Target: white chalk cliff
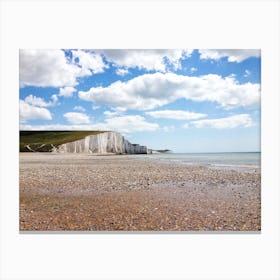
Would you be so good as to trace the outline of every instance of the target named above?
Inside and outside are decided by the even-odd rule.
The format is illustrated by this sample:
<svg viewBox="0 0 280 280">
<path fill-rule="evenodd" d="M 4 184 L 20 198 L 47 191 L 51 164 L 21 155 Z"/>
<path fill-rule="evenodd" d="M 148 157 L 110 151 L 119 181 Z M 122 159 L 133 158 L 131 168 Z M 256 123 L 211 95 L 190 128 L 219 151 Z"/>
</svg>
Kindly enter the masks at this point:
<svg viewBox="0 0 280 280">
<path fill-rule="evenodd" d="M 59 146 L 53 148 L 52 152 L 59 153 L 90 153 L 105 154 L 109 153 L 122 154 L 147 154 L 149 151 L 146 146 L 142 146 L 137 144 L 132 144 L 123 137 L 120 133 L 114 132 L 106 132 L 98 134 L 87 136 L 83 139 L 72 142 L 66 143 Z"/>
</svg>

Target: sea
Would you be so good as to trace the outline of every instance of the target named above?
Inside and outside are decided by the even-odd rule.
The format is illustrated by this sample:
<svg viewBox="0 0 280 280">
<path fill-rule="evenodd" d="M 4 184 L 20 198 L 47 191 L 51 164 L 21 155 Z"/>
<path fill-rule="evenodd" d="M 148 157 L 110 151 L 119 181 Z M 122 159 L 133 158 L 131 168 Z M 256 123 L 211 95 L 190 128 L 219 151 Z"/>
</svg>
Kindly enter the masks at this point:
<svg viewBox="0 0 280 280">
<path fill-rule="evenodd" d="M 228 152 L 226 153 L 166 153 L 145 155 L 145 157 L 157 160 L 168 163 L 188 164 L 205 165 L 212 167 L 223 168 L 231 168 L 229 167 L 238 168 L 261 168 L 261 152 Z"/>
</svg>

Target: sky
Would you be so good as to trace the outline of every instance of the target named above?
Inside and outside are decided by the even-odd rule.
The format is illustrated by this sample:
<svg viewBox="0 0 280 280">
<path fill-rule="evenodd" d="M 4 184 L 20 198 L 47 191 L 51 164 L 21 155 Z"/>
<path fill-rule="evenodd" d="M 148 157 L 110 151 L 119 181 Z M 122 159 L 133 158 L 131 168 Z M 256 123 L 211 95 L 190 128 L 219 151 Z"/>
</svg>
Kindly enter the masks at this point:
<svg viewBox="0 0 280 280">
<path fill-rule="evenodd" d="M 99 50 L 79 49 L 62 49 L 42 50 L 20 49 L 19 54 L 19 98 L 20 130 L 107 130 L 119 132 L 132 143 L 138 143 L 152 149 L 169 149 L 177 153 L 220 152 L 249 152 L 260 151 L 260 103 L 261 55 L 260 50 L 252 49 L 114 49 Z"/>
</svg>

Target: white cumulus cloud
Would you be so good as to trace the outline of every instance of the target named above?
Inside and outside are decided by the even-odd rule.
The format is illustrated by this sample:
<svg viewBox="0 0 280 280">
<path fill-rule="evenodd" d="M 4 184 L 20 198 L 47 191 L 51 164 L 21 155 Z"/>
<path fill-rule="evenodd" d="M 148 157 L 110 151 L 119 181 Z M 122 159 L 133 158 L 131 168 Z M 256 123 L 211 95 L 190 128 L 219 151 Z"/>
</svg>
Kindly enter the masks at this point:
<svg viewBox="0 0 280 280">
<path fill-rule="evenodd" d="M 50 111 L 48 109 L 34 106 L 35 105 L 30 105 L 30 104 L 23 100 L 20 100 L 19 105 L 19 110 L 20 122 L 25 122 L 31 120 L 51 120 L 52 118 Z"/>
<path fill-rule="evenodd" d="M 67 120 L 70 123 L 75 125 L 80 124 L 86 124 L 90 123 L 90 121 L 89 116 L 83 113 L 73 112 L 68 112 L 63 115 Z"/>
<path fill-rule="evenodd" d="M 120 76 L 124 76 L 129 73 L 128 69 L 123 68 L 119 68 L 116 70 L 116 74 Z"/>
<path fill-rule="evenodd" d="M 165 72 L 169 63 L 173 68 L 178 69 L 182 66 L 180 60 L 183 58 L 190 56 L 193 50 L 171 49 L 172 50 L 160 49 L 127 49 L 129 50 L 122 49 L 118 50 L 110 49 L 105 50 L 98 50 L 98 52 L 103 54 L 107 60 L 113 63 L 116 67 L 132 68 L 136 67 L 140 69 L 144 69 L 149 71 L 153 70 L 158 71 Z"/>
<path fill-rule="evenodd" d="M 72 87 L 62 87 L 64 88 L 60 88 L 59 92 L 59 96 L 70 97 L 72 97 L 74 92 L 76 91 L 76 89 Z"/>
<path fill-rule="evenodd" d="M 121 116 L 111 117 L 105 119 L 105 123 L 101 123 L 97 125 L 102 129 L 113 130 L 126 133 L 130 132 L 143 131 L 154 131 L 159 129 L 159 125 L 155 123 L 153 123 L 147 122 L 143 116 L 135 115 L 129 115 L 125 116 Z"/>
<path fill-rule="evenodd" d="M 259 49 L 202 49 L 200 50 L 199 51 L 201 60 L 202 59 L 212 59 L 217 60 L 223 57 L 227 57 L 228 62 L 236 62 L 238 63 L 250 57 L 259 57 L 261 54 Z"/>
<path fill-rule="evenodd" d="M 130 116 L 125 116 L 111 117 L 100 123 L 90 124 L 82 124 L 72 123 L 68 125 L 57 124 L 43 125 L 33 125 L 21 124 L 20 127 L 21 130 L 97 130 L 112 131 L 116 131 L 122 133 L 137 132 L 150 131 L 154 131 L 160 129 L 159 125 L 155 123 L 147 122 L 144 117 L 137 115 L 128 115 Z"/>
<path fill-rule="evenodd" d="M 118 81 L 113 83 L 107 87 L 93 87 L 88 91 L 79 91 L 78 95 L 82 100 L 94 102 L 98 104 L 105 104 L 112 107 L 119 107 L 125 109 L 144 110 L 148 110 L 165 105 L 182 98 L 198 102 L 208 101 L 217 103 L 223 108 L 228 109 L 240 107 L 255 106 L 259 104 L 260 98 L 260 85 L 251 83 L 241 84 L 233 77 L 228 77 L 224 78 L 218 75 L 211 74 L 198 77 L 194 77 L 179 75 L 172 73 L 155 73 L 142 75 L 125 82 Z"/>
<path fill-rule="evenodd" d="M 109 67 L 107 66 L 106 66 L 101 55 L 89 50 L 74 50 L 72 51 L 73 59 L 72 57 L 73 62 L 75 62 L 77 58 L 78 60 L 77 64 L 81 66 L 85 71 L 90 70 L 92 73 L 96 74 L 97 73 L 103 73 L 105 68 Z"/>
<path fill-rule="evenodd" d="M 58 104 L 58 100 L 57 95 L 53 94 L 51 97 L 52 101 L 46 102 L 43 98 L 34 96 L 35 95 L 30 94 L 24 99 L 25 103 L 26 103 L 33 106 L 41 107 L 45 107 L 54 106 Z"/>
<path fill-rule="evenodd" d="M 51 105 L 42 98 L 34 96 L 32 94 L 30 95 L 29 95 L 23 100 L 30 105 L 42 107 L 47 107 Z"/>
<path fill-rule="evenodd" d="M 223 118 L 215 119 L 208 119 L 202 120 L 192 121 L 192 124 L 197 128 L 210 128 L 223 129 L 227 128 L 246 127 L 250 127 L 254 125 L 254 124 L 250 115 L 248 114 L 239 114 L 232 116 Z"/>
<path fill-rule="evenodd" d="M 76 106 L 75 105 L 74 110 L 82 112 L 85 112 L 86 111 L 84 107 L 80 106 Z"/>
<path fill-rule="evenodd" d="M 20 86 L 55 87 L 73 86 L 78 85 L 77 78 L 91 75 L 91 72 L 89 70 L 85 70 L 69 61 L 65 55 L 64 51 L 60 50 L 39 50 L 21 49 L 19 55 L 19 74 Z"/>
<path fill-rule="evenodd" d="M 104 116 L 109 117 L 116 116 L 120 114 L 120 112 L 116 111 L 104 111 Z"/>
<path fill-rule="evenodd" d="M 154 118 L 161 118 L 179 120 L 190 120 L 202 118 L 208 116 L 205 114 L 179 110 L 159 110 L 161 111 L 156 111 L 146 112 L 146 114 L 153 117 Z"/>
<path fill-rule="evenodd" d="M 60 105 L 58 102 L 58 96 L 55 94 L 54 93 L 51 97 L 53 105 Z"/>
<path fill-rule="evenodd" d="M 93 110 L 96 110 L 100 108 L 100 106 L 93 104 L 92 107 Z"/>
<path fill-rule="evenodd" d="M 112 111 L 104 111 L 104 116 L 107 117 L 118 116 L 123 114 L 125 110 L 122 108 L 117 107 L 112 109 L 114 110 Z"/>
</svg>

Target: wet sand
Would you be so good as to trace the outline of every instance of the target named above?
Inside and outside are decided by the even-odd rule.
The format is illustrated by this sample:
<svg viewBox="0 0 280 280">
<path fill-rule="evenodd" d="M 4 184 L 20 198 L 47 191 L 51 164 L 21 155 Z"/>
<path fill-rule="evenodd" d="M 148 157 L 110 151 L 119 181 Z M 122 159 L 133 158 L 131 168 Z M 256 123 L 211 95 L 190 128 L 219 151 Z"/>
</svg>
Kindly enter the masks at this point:
<svg viewBox="0 0 280 280">
<path fill-rule="evenodd" d="M 69 231 L 73 230 L 86 231 L 259 231 L 261 227 L 261 177 L 259 169 L 250 168 L 238 169 L 212 168 L 200 165 L 186 165 L 175 163 L 169 163 L 142 156 L 99 156 L 76 154 L 20 153 L 20 218 L 19 230 L 24 231 Z"/>
</svg>

